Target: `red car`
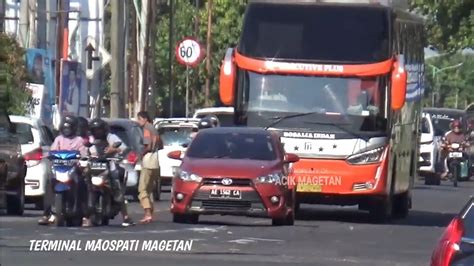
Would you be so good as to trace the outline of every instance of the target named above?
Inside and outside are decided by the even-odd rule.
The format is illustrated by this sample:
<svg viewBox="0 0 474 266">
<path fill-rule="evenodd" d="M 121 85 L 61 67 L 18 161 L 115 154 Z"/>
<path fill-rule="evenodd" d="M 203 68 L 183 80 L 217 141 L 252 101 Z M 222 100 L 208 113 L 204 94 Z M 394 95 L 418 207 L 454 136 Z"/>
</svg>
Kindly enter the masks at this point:
<svg viewBox="0 0 474 266">
<path fill-rule="evenodd" d="M 263 217 L 271 217 L 273 225 L 293 225 L 295 217 L 295 187 L 287 182 L 291 164 L 300 160 L 296 154 L 285 154 L 283 147 L 277 134 L 263 129 L 251 128 L 222 127 L 218 128 L 207 129 L 200 131 L 184 154 L 180 151 L 173 151 L 168 154 L 169 158 L 182 160 L 182 164 L 175 172 L 172 191 L 171 210 L 173 214 L 173 221 L 179 223 L 198 223 L 199 215 L 206 214 L 237 215 Z"/>
<path fill-rule="evenodd" d="M 462 210 L 451 222 L 445 230 L 440 239 L 432 255 L 431 262 L 431 266 L 453 266 L 474 265 L 474 197 L 471 198 Z"/>
</svg>

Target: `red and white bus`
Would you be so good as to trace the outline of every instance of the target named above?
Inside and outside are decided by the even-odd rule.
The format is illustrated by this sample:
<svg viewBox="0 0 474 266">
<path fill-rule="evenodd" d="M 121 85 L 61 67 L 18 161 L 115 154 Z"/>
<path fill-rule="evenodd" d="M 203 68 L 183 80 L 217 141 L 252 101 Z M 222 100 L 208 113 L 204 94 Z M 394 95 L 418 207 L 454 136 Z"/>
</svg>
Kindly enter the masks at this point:
<svg viewBox="0 0 474 266">
<path fill-rule="evenodd" d="M 298 154 L 302 160 L 293 165 L 292 180 L 296 181 L 295 187 L 299 203 L 346 205 L 358 205 L 361 210 L 368 210 L 375 219 L 383 221 L 391 217 L 405 217 L 411 208 L 412 188 L 417 170 L 421 109 L 420 101 L 423 94 L 424 60 L 424 33 L 422 20 L 390 3 L 386 4 L 374 1 L 290 1 L 250 1 L 245 12 L 242 31 L 238 45 L 227 50 L 221 67 L 220 80 L 220 98 L 223 103 L 235 108 L 235 124 L 252 127 L 262 127 L 280 132 L 285 151 Z"/>
</svg>

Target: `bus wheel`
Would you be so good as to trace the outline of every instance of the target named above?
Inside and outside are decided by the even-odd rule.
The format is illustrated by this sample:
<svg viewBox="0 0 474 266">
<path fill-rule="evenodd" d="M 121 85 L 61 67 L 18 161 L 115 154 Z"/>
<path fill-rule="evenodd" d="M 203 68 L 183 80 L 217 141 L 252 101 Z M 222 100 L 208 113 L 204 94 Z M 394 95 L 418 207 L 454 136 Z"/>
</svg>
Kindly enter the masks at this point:
<svg viewBox="0 0 474 266">
<path fill-rule="evenodd" d="M 409 193 L 405 192 L 394 197 L 393 208 L 393 214 L 394 218 L 398 218 L 402 219 L 407 217 L 408 215 L 411 203 L 411 197 Z"/>
<path fill-rule="evenodd" d="M 369 211 L 370 217 L 373 222 L 378 223 L 383 223 L 387 222 L 390 218 L 392 214 L 392 210 L 393 206 L 392 202 L 392 198 L 391 196 L 387 196 L 386 198 L 374 200 L 371 205 Z"/>
</svg>

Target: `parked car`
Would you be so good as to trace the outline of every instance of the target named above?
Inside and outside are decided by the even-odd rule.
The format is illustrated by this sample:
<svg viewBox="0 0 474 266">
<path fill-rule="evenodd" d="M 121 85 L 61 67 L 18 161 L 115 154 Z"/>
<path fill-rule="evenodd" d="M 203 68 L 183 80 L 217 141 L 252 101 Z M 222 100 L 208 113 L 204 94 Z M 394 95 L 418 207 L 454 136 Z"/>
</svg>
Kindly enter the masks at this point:
<svg viewBox="0 0 474 266">
<path fill-rule="evenodd" d="M 0 208 L 6 209 L 8 214 L 13 215 L 22 215 L 24 211 L 25 195 L 25 184 L 26 166 L 24 157 L 22 156 L 20 143 L 15 126 L 10 120 L 6 111 L 0 111 Z"/>
<path fill-rule="evenodd" d="M 172 159 L 167 156 L 170 151 L 177 150 L 185 151 L 186 147 L 191 141 L 191 134 L 194 128 L 197 131 L 199 119 L 185 118 L 170 118 L 158 121 L 155 126 L 163 143 L 163 149 L 159 150 L 159 155 L 160 173 L 161 183 L 156 185 L 155 190 L 162 190 L 162 186 L 171 185 L 171 181 L 173 177 L 173 169 L 180 166 L 181 161 L 179 160 Z M 156 200 L 160 200 L 156 196 L 161 194 L 155 191 L 154 195 Z"/>
<path fill-rule="evenodd" d="M 421 121 L 421 130 L 422 132 L 420 146 L 419 169 L 419 175 L 425 178 L 425 184 L 430 185 L 440 185 L 441 180 L 439 175 L 437 175 L 437 166 L 439 162 L 440 154 L 440 146 L 441 136 L 436 136 L 435 131 L 431 117 L 431 115 L 427 113 L 423 113 Z"/>
<path fill-rule="evenodd" d="M 26 157 L 27 170 L 25 180 L 25 194 L 27 203 L 34 203 L 37 209 L 43 209 L 44 196 L 49 179 L 52 173 L 51 170 L 51 164 L 47 157 L 54 139 L 51 129 L 45 125 L 41 119 L 22 116 L 17 116 L 11 115 L 10 118 L 11 122 L 15 124 L 19 141 L 20 141 L 22 154 Z"/>
<path fill-rule="evenodd" d="M 474 265 L 474 197 L 471 197 L 459 214 L 454 217 L 441 236 L 432 254 L 431 261 L 431 266 L 449 266 Z"/>
<path fill-rule="evenodd" d="M 185 153 L 179 150 L 170 152 L 169 157 L 183 162 L 175 173 L 172 191 L 171 210 L 174 222 L 181 223 L 197 223 L 200 215 L 211 214 L 256 216 L 271 217 L 273 225 L 293 225 L 295 217 L 295 190 L 294 186 L 285 181 L 290 172 L 290 164 L 299 160 L 298 156 L 293 154 L 286 154 L 279 137 L 276 133 L 256 128 L 219 127 L 200 131 L 191 143 Z"/>
<path fill-rule="evenodd" d="M 225 127 L 235 126 L 234 117 L 234 108 L 232 107 L 212 107 L 210 108 L 204 108 L 196 110 L 193 116 L 193 118 L 201 119 L 202 118 L 208 115 L 216 115 L 219 120 L 220 124 L 220 126 Z"/>
<path fill-rule="evenodd" d="M 138 184 L 141 166 L 140 163 L 140 158 L 143 151 L 143 131 L 139 124 L 135 121 L 127 119 L 102 119 L 109 124 L 110 132 L 118 136 L 125 144 L 129 148 L 124 152 L 125 160 L 120 164 L 125 170 L 125 175 L 126 179 L 127 193 L 133 195 L 137 200 L 138 194 Z"/>
</svg>

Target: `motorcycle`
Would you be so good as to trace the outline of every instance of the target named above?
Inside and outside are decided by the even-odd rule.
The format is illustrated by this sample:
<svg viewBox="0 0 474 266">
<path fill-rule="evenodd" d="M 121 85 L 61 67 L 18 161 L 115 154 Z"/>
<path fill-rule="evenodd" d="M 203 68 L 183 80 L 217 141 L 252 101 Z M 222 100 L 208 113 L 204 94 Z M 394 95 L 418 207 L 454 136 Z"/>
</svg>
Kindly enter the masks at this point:
<svg viewBox="0 0 474 266">
<path fill-rule="evenodd" d="M 97 151 L 97 156 L 88 158 L 87 166 L 88 182 L 90 187 L 89 194 L 88 208 L 90 215 L 90 219 L 93 225 L 97 226 L 102 225 L 108 225 L 110 219 L 114 219 L 115 216 L 118 215 L 121 209 L 121 201 L 114 199 L 114 193 L 112 181 L 112 172 L 117 170 L 118 164 L 122 159 L 117 157 L 111 157 L 104 153 L 107 146 L 98 141 L 88 146 L 94 145 Z M 113 148 L 117 148 L 121 145 L 121 141 L 113 144 Z"/>
<path fill-rule="evenodd" d="M 469 145 L 465 142 L 461 143 L 452 143 L 447 145 L 448 155 L 447 161 L 450 173 L 452 174 L 453 184 L 456 188 L 458 185 L 458 181 L 466 180 L 469 178 L 468 169 L 468 157 L 466 153 L 465 149 Z"/>
<path fill-rule="evenodd" d="M 49 158 L 52 162 L 52 185 L 54 193 L 54 211 L 56 215 L 56 226 L 81 226 L 84 210 L 82 205 L 85 201 L 85 184 L 82 177 L 79 164 L 80 154 L 78 151 L 63 151 L 51 151 L 49 154 Z"/>
</svg>

